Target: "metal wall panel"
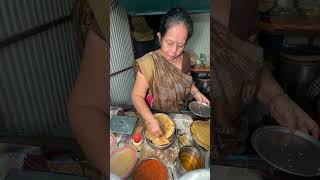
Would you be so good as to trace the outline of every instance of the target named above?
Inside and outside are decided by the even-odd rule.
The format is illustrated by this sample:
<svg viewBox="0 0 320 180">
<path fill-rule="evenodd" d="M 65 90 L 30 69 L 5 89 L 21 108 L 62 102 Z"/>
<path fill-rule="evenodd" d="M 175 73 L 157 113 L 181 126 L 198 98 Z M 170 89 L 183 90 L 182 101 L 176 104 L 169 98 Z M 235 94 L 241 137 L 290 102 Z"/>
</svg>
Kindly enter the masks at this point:
<svg viewBox="0 0 320 180">
<path fill-rule="evenodd" d="M 130 32 L 128 19 L 126 11 L 117 4 L 112 7 L 110 18 L 110 24 L 111 22 L 110 29 L 110 74 L 114 73 L 132 66 L 134 59 L 133 49 L 132 45 L 132 41 L 130 36 Z M 134 80 L 132 70 L 129 70 L 110 77 L 110 96 L 111 104 L 131 104 L 131 100 L 130 96 L 131 90 L 133 86 Z"/>
<path fill-rule="evenodd" d="M 111 77 L 110 80 L 111 85 L 113 85 L 110 88 L 111 102 L 113 105 L 120 104 L 132 104 L 131 99 L 131 93 L 134 83 L 133 73 L 132 69 L 129 70 Z"/>
<path fill-rule="evenodd" d="M 110 74 L 132 66 L 132 65 L 134 58 L 132 43 L 131 37 L 130 36 L 130 32 L 128 19 L 126 11 L 118 5 L 111 10 L 110 19 L 110 58 Z"/>
<path fill-rule="evenodd" d="M 33 27 L 41 25 L 49 22 L 56 19 L 70 14 L 74 0 L 0 0 L 0 20 L 1 24 L 0 29 L 0 40 L 4 39 L 15 34 L 20 33 L 29 29 Z"/>
<path fill-rule="evenodd" d="M 0 136 L 15 136 L 50 135 L 52 130 L 68 120 L 67 109 L 68 96 L 70 92 L 78 72 L 80 62 L 79 55 L 75 47 L 71 22 L 67 22 L 43 32 L 32 36 L 0 49 Z M 0 27 L 0 39 L 4 39 L 10 36 L 27 30 L 63 16 L 71 13 L 72 0 L 4 0 L 0 2 L 0 20 L 3 24 Z"/>
<path fill-rule="evenodd" d="M 209 13 L 205 13 L 203 14 L 192 14 L 191 16 L 193 20 L 194 26 L 194 31 L 192 36 L 189 40 L 186 47 L 187 50 L 191 50 L 197 54 L 199 57 L 201 52 L 207 55 L 207 57 L 210 57 L 210 15 Z"/>
</svg>

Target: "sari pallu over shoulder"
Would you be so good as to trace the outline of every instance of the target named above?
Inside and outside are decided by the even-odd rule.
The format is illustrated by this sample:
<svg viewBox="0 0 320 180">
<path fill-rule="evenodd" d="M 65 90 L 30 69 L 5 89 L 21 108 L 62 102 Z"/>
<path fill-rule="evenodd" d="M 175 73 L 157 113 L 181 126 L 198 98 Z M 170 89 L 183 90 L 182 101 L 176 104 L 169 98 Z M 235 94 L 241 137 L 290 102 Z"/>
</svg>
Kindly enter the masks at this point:
<svg viewBox="0 0 320 180">
<path fill-rule="evenodd" d="M 153 104 L 152 108 L 158 111 L 163 112 L 179 112 L 182 108 L 186 106 L 186 99 L 190 93 L 192 84 L 192 77 L 184 73 L 179 69 L 173 65 L 169 62 L 165 60 L 159 55 L 155 51 L 147 54 L 141 58 L 137 59 L 134 65 L 134 70 L 137 74 L 138 71 L 142 73 L 148 82 L 151 93 L 153 97 Z"/>
<path fill-rule="evenodd" d="M 214 118 L 213 124 L 215 129 L 216 136 L 214 144 L 230 153 L 235 146 L 234 146 L 237 142 L 241 143 L 246 139 L 246 135 L 248 130 L 244 124 L 246 124 L 245 119 L 244 119 L 246 106 L 255 95 L 258 89 L 258 84 L 263 67 L 263 52 L 262 48 L 241 40 L 233 34 L 225 27 L 214 19 L 210 18 L 211 40 L 211 53 L 213 56 L 211 64 L 213 69 L 211 70 L 212 92 L 214 112 L 213 116 Z M 224 154 L 227 152 L 222 152 L 220 153 Z"/>
</svg>

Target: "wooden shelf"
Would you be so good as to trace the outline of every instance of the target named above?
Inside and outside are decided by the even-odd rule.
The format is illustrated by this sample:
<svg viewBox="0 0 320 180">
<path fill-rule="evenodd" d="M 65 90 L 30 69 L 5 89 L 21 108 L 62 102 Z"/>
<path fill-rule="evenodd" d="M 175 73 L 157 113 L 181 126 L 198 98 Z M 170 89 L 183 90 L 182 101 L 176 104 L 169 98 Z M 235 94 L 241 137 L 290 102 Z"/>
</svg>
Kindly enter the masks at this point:
<svg viewBox="0 0 320 180">
<path fill-rule="evenodd" d="M 210 67 L 194 67 L 194 65 L 191 69 L 192 72 L 210 72 Z"/>
<path fill-rule="evenodd" d="M 260 22 L 258 26 L 261 30 L 272 32 L 291 32 L 289 31 L 296 32 L 316 33 L 320 33 L 320 20 L 312 19 L 308 19 L 293 17 L 284 18 L 286 17 L 279 18 L 281 17 L 278 18 L 272 18 L 271 17 L 270 22 Z"/>
</svg>

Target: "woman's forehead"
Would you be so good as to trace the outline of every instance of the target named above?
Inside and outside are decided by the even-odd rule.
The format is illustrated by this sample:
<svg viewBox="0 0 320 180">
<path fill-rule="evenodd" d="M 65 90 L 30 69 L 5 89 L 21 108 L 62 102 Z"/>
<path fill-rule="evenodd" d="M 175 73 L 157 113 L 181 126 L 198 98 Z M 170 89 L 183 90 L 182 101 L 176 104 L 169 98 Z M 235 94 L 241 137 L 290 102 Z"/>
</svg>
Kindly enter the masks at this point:
<svg viewBox="0 0 320 180">
<path fill-rule="evenodd" d="M 183 23 L 174 23 L 176 24 L 171 24 L 168 28 L 166 32 L 164 37 L 162 38 L 168 39 L 174 41 L 178 41 L 182 43 L 184 43 L 186 40 L 188 36 L 188 31 L 186 25 Z"/>
</svg>

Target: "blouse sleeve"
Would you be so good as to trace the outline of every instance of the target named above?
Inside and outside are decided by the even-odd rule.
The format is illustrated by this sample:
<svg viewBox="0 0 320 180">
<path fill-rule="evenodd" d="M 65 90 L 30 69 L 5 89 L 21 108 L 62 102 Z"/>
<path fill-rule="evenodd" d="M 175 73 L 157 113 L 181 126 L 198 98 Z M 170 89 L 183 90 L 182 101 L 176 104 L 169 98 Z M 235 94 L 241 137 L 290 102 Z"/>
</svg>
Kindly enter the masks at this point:
<svg viewBox="0 0 320 180">
<path fill-rule="evenodd" d="M 134 62 L 134 66 L 133 67 L 136 75 L 137 72 L 140 72 L 145 78 L 148 81 L 149 85 L 152 85 L 154 73 L 155 67 L 154 69 L 154 64 L 152 55 L 148 53 L 143 56 L 144 57 L 139 58 Z"/>
<path fill-rule="evenodd" d="M 105 41 L 107 41 L 106 40 L 102 32 L 89 5 L 86 0 L 79 0 L 74 2 L 73 11 L 73 29 L 75 34 L 76 42 L 80 52 L 82 52 L 84 48 L 86 37 L 89 30 L 93 31 L 97 36 Z"/>
</svg>

